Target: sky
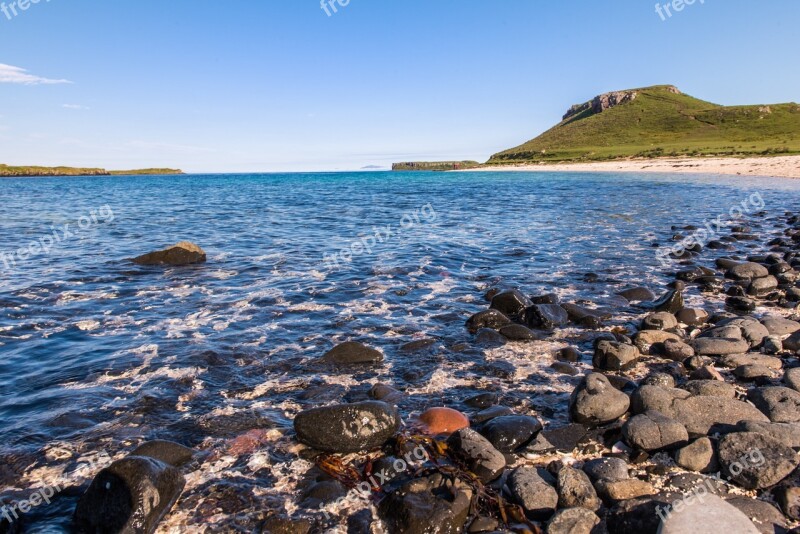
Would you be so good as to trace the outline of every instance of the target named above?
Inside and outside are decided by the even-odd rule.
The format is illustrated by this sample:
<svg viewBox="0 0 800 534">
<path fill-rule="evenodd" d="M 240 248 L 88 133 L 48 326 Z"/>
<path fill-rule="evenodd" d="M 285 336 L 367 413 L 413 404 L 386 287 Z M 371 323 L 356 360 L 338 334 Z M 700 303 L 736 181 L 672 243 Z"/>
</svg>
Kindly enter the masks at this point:
<svg viewBox="0 0 800 534">
<path fill-rule="evenodd" d="M 799 33 L 800 3 L 796 0 L 697 0 L 681 10 L 657 13 L 655 0 L 344 0 L 323 5 L 317 0 L 38 0 L 0 0 L 0 107 L 0 163 L 19 165 L 63 165 L 120 169 L 168 166 L 190 172 L 258 172 L 348 170 L 414 160 L 487 159 L 492 154 L 527 141 L 558 122 L 569 107 L 607 91 L 669 83 L 696 97 L 726 105 L 800 101 Z"/>
</svg>

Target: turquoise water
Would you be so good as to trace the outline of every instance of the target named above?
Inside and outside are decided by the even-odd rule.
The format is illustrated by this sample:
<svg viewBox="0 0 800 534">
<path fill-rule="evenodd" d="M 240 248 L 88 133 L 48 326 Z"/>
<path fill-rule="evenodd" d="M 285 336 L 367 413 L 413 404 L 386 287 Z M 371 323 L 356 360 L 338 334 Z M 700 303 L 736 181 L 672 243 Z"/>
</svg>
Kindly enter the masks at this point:
<svg viewBox="0 0 800 534">
<path fill-rule="evenodd" d="M 171 439 L 212 452 L 250 429 L 267 425 L 284 436 L 297 409 L 335 401 L 360 399 L 377 380 L 410 390 L 409 411 L 441 402 L 458 408 L 460 400 L 486 386 L 486 352 L 474 346 L 462 323 L 485 306 L 483 292 L 494 286 L 517 287 L 530 294 L 555 291 L 570 300 L 586 299 L 611 306 L 620 304 L 612 295 L 621 288 L 643 284 L 662 291 L 669 271 L 658 263 L 653 244 L 669 244 L 674 225 L 701 225 L 757 194 L 767 212 L 776 215 L 800 207 L 800 182 L 783 179 L 656 175 L 481 173 L 355 173 L 8 179 L 0 181 L 0 255 L 0 371 L 0 494 L 15 496 L 53 480 L 78 486 L 86 482 L 68 475 L 84 456 L 99 453 L 122 454 L 144 439 Z M 387 364 L 344 377 L 309 364 L 335 344 L 352 338 L 382 349 Z M 183 240 L 193 241 L 206 249 L 208 264 L 184 268 L 141 268 L 126 259 Z M 177 515 L 185 522 L 197 521 L 198 505 L 214 477 L 241 476 L 239 491 L 268 483 L 234 463 L 187 490 L 191 498 L 179 502 Z M 78 489 L 29 514 L 30 523 L 63 528 Z M 405 343 L 423 338 L 436 338 L 435 348 L 421 354 L 400 350 Z M 273 462 L 288 461 L 283 445 L 267 445 Z M 769 232 L 771 223 L 745 214 L 746 223 Z M 291 497 L 291 487 L 277 488 L 271 498 Z M 590 271 L 599 275 L 599 283 L 584 281 Z M 253 502 L 242 506 L 257 508 L 265 504 L 251 495 Z M 546 351 L 539 346 L 528 359 Z"/>
</svg>

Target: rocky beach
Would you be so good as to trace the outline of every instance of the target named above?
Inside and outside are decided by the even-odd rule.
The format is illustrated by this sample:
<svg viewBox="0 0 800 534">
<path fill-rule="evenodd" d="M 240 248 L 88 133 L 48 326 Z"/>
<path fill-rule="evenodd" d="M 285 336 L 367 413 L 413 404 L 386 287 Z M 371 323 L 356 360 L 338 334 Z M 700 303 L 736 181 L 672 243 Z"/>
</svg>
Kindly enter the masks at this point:
<svg viewBox="0 0 800 534">
<path fill-rule="evenodd" d="M 225 228 L 196 240 L 188 220 L 184 240 L 162 250 L 142 249 L 138 240 L 125 241 L 110 262 L 95 264 L 96 274 L 66 272 L 66 286 L 5 289 L 2 341 L 13 363 L 37 339 L 25 325 L 36 319 L 44 347 L 75 355 L 62 382 L 43 388 L 42 367 L 19 367 L 18 377 L 34 384 L 34 410 L 4 396 L 7 427 L 1 474 L 2 532 L 115 530 L 135 532 L 410 533 L 436 532 L 667 533 L 712 532 L 722 525 L 731 532 L 791 532 L 799 526 L 800 377 L 796 351 L 800 350 L 800 211 L 787 181 L 731 182 L 597 176 L 411 174 L 398 179 L 386 173 L 379 186 L 358 175 L 337 181 L 353 197 L 348 216 L 354 229 L 386 221 L 398 224 L 371 253 L 353 254 L 351 269 L 314 271 L 323 260 L 317 233 L 295 242 L 294 264 L 276 256 L 243 263 Z M 258 216 L 258 197 L 273 187 L 287 196 L 269 217 L 285 220 L 274 242 L 288 243 L 299 222 L 313 220 L 318 198 L 305 199 L 309 186 L 290 178 L 236 177 L 215 210 L 221 211 L 236 194 L 238 214 L 220 217 L 233 229 Z M 114 216 L 85 231 L 79 250 L 134 221 L 153 194 L 180 195 L 171 177 L 146 182 L 139 209 L 113 208 Z M 87 376 L 77 370 L 79 351 L 103 345 L 116 347 L 115 356 Z M 394 191 L 411 181 L 422 191 L 398 211 Z M 170 243 L 156 211 L 142 233 Z M 496 193 L 471 220 L 449 205 L 479 206 L 490 189 Z M 58 318 L 33 307 L 33 298 L 57 298 Z M 686 212 L 654 210 L 664 198 L 683 199 Z M 571 224 L 553 225 L 568 205 L 575 206 Z M 517 240 L 518 218 L 529 220 L 529 235 Z M 420 244 L 429 247 L 421 261 L 410 257 Z M 455 179 L 461 180 L 459 200 L 451 196 Z M 349 234 L 338 226 L 324 232 Z M 623 187 L 628 196 L 612 200 Z"/>
<path fill-rule="evenodd" d="M 520 288 L 490 288 L 485 295 L 488 307 L 465 322 L 477 345 L 501 347 L 547 340 L 553 331 L 574 324 L 581 330 L 569 345 L 553 350 L 551 368 L 558 374 L 574 377 L 576 386 L 558 413 L 538 413 L 515 399 L 514 363 L 501 359 L 494 364 L 511 383 L 505 395 L 492 391 L 447 402 L 463 411 L 435 407 L 418 414 L 404 408 L 408 394 L 378 383 L 366 393 L 370 400 L 302 411 L 293 422 L 297 437 L 316 462 L 304 502 L 335 510 L 336 503 L 357 492 L 366 507 L 347 518 L 348 531 L 368 532 L 373 521 L 382 520 L 388 532 L 442 532 L 657 533 L 717 532 L 721 524 L 731 532 L 751 533 L 796 532 L 799 506 L 800 388 L 796 352 L 800 347 L 800 323 L 797 318 L 800 216 L 760 212 L 744 225 L 731 227 L 728 235 L 676 256 L 674 280 L 658 295 L 649 287 L 631 287 L 618 293 L 627 303 L 615 309 L 597 307 L 588 302 L 563 303 L 554 295 L 528 295 Z M 268 530 L 305 533 L 320 527 L 314 518 L 302 523 L 277 514 L 267 520 Z M 336 364 L 365 366 L 380 365 L 365 346 L 344 347 Z M 676 241 L 697 227 L 674 227 Z M 688 306 L 683 293 L 699 295 Z M 414 445 L 425 451 L 417 458 Z"/>
</svg>

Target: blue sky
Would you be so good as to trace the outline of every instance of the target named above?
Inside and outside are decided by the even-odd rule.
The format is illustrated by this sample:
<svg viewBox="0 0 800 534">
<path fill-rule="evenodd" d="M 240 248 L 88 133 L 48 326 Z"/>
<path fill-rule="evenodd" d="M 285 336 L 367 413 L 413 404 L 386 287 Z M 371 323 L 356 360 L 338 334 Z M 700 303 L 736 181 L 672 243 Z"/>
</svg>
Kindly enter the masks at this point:
<svg viewBox="0 0 800 534">
<path fill-rule="evenodd" d="M 159 166 L 179 167 L 189 172 L 223 172 L 352 169 L 414 159 L 480 159 L 525 141 L 556 123 L 569 106 L 606 91 L 668 82 L 695 96 L 726 105 L 800 101 L 799 33 L 800 1 L 699 0 L 664 21 L 655 11 L 655 0 L 352 0 L 327 17 L 318 0 L 116 0 L 41 0 L 9 18 L 0 11 L 0 163 L 95 166 L 114 169 Z"/>
</svg>

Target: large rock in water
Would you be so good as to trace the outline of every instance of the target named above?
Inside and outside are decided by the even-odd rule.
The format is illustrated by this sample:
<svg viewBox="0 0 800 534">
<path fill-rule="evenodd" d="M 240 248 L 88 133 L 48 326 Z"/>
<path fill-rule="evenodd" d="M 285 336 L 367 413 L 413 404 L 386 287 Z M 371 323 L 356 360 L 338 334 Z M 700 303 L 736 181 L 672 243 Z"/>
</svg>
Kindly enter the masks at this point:
<svg viewBox="0 0 800 534">
<path fill-rule="evenodd" d="M 499 311 L 494 309 L 490 309 L 477 313 L 470 317 L 466 323 L 466 326 L 470 332 L 474 334 L 483 328 L 488 328 L 498 330 L 503 327 L 511 324 L 511 320 L 509 318 Z"/>
<path fill-rule="evenodd" d="M 175 245 L 166 249 L 149 253 L 138 257 L 131 260 L 136 264 L 149 266 L 156 265 L 162 265 L 181 266 L 206 262 L 206 253 L 196 244 L 189 242 L 180 242 Z"/>
<path fill-rule="evenodd" d="M 383 359 L 383 354 L 374 349 L 357 342 L 346 342 L 338 345 L 326 353 L 322 358 L 324 362 L 338 365 L 359 364 L 380 363 Z"/>
<path fill-rule="evenodd" d="M 502 292 L 494 296 L 491 301 L 490 308 L 497 310 L 509 317 L 521 315 L 527 307 L 532 306 L 533 302 L 519 290 L 514 289 Z"/>
<path fill-rule="evenodd" d="M 570 400 L 570 415 L 574 422 L 591 426 L 598 426 L 612 422 L 626 413 L 630 405 L 630 399 L 626 394 L 613 387 L 606 376 L 596 373 L 590 373 L 585 378 L 572 394 Z"/>
<path fill-rule="evenodd" d="M 339 453 L 348 453 L 373 449 L 381 446 L 396 433 L 400 425 L 400 418 L 396 409 L 388 404 L 378 401 L 367 401 L 358 403 L 327 406 L 304 411 L 295 416 L 294 427 L 300 442 L 321 451 Z"/>
<path fill-rule="evenodd" d="M 536 304 L 525 309 L 524 317 L 526 322 L 530 327 L 550 330 L 567 325 L 569 318 L 567 311 L 557 304 Z"/>
<path fill-rule="evenodd" d="M 178 469 L 152 458 L 131 456 L 115 462 L 98 474 L 79 501 L 74 515 L 75 525 L 80 532 L 94 532 L 149 534 L 155 531 L 158 524 L 177 501 L 185 485 L 185 479 Z"/>
</svg>

